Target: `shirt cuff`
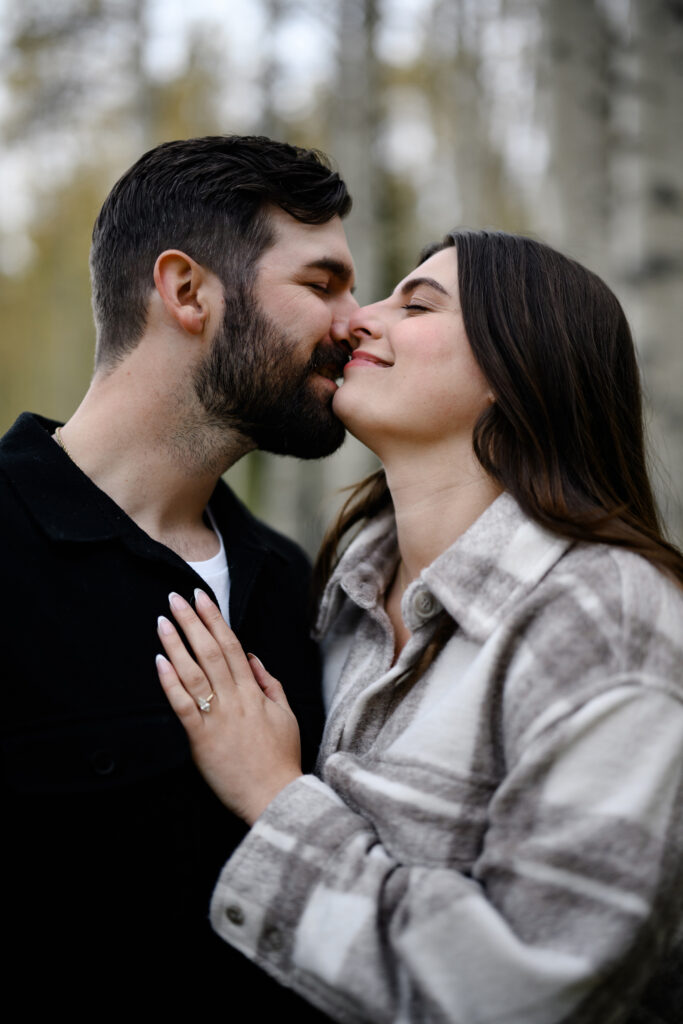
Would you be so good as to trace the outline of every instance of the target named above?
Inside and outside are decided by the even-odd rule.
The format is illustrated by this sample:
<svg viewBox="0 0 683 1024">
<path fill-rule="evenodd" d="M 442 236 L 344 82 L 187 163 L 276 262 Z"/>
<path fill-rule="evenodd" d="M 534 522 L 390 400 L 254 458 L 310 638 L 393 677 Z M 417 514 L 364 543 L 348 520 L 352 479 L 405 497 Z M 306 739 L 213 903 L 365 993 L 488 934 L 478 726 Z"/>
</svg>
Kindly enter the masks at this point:
<svg viewBox="0 0 683 1024">
<path fill-rule="evenodd" d="M 359 819 L 331 789 L 314 776 L 306 774 L 287 785 L 268 806 L 224 866 L 213 893 L 210 914 L 213 929 L 229 944 L 282 979 L 290 964 L 296 928 L 309 893 L 329 860 L 329 851 L 324 837 L 330 828 L 358 831 Z M 296 823 L 296 835 L 290 831 L 292 821 Z"/>
</svg>

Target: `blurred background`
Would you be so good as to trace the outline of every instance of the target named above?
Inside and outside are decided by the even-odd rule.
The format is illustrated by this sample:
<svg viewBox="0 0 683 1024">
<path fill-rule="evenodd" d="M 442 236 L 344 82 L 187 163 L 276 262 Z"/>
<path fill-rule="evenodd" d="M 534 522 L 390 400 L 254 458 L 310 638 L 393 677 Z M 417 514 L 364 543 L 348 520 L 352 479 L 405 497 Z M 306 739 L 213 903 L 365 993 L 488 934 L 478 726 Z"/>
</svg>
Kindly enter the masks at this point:
<svg viewBox="0 0 683 1024">
<path fill-rule="evenodd" d="M 646 385 L 655 482 L 672 537 L 683 543 L 683 0 L 191 0 L 0 0 L 0 433 L 25 409 L 66 420 L 90 382 L 94 337 L 89 303 L 88 252 L 92 222 L 113 182 L 143 151 L 166 139 L 217 133 L 261 133 L 332 153 L 355 198 L 346 230 L 358 267 L 360 303 L 383 297 L 412 266 L 421 247 L 455 225 L 500 228 L 544 239 L 599 272 L 620 296 L 634 328 Z M 257 513 L 314 551 L 325 522 L 339 502 L 337 490 L 374 468 L 373 458 L 361 445 L 348 440 L 338 455 L 317 464 L 253 453 L 231 470 L 227 478 Z"/>
</svg>

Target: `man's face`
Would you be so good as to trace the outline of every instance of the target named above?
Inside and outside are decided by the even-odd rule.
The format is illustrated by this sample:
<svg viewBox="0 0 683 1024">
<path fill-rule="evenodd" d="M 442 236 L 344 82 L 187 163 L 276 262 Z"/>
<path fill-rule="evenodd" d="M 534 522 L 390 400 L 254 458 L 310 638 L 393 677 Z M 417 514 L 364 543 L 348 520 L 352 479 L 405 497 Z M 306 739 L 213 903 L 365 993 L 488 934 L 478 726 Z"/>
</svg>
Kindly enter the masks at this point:
<svg viewBox="0 0 683 1024">
<path fill-rule="evenodd" d="M 257 266 L 253 287 L 243 287 L 227 296 L 224 317 L 209 354 L 195 376 L 197 395 L 210 416 L 243 432 L 262 450 L 308 458 L 322 457 L 338 449 L 344 438 L 344 428 L 332 411 L 332 400 L 349 353 L 347 321 L 357 304 L 351 293 L 354 267 L 339 217 L 323 225 L 302 224 L 278 208 L 270 208 L 275 243 L 265 251 Z"/>
</svg>

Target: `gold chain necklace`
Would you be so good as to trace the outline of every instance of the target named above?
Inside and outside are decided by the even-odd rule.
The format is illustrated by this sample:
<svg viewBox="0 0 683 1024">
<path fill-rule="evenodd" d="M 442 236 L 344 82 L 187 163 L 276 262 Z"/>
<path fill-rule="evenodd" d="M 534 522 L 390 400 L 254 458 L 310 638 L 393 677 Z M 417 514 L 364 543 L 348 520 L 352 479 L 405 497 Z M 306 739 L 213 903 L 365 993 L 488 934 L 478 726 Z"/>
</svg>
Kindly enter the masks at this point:
<svg viewBox="0 0 683 1024">
<path fill-rule="evenodd" d="M 57 426 L 55 430 L 55 438 L 60 446 L 67 455 L 69 459 L 73 462 L 75 461 L 72 456 L 62 439 L 61 434 L 61 427 Z"/>
</svg>

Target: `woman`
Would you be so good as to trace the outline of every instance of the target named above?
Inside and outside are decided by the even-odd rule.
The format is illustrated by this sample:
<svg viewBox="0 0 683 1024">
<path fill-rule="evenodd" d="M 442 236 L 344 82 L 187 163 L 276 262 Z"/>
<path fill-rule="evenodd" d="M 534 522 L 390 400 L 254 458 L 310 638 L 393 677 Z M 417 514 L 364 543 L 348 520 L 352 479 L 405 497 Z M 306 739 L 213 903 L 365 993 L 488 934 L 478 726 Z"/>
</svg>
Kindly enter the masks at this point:
<svg viewBox="0 0 683 1024">
<path fill-rule="evenodd" d="M 355 348 L 333 406 L 347 428 L 377 453 L 384 467 L 353 496 L 323 548 L 319 567 L 325 586 L 318 627 L 325 638 L 329 714 L 316 777 L 301 775 L 296 724 L 279 685 L 251 655 L 248 660 L 207 596 L 197 592 L 197 615 L 176 595 L 171 607 L 198 659 L 194 663 L 168 619 L 160 621 L 162 685 L 187 731 L 199 766 L 220 797 L 253 827 L 223 870 L 211 907 L 214 927 L 229 942 L 339 1021 L 575 1022 L 678 1021 L 683 1001 L 679 949 L 683 879 L 683 699 L 681 638 L 683 557 L 662 539 L 645 466 L 638 374 L 630 334 L 619 303 L 599 279 L 572 261 L 531 240 L 502 234 L 455 232 L 426 253 L 422 264 L 384 301 L 362 309 L 349 322 Z M 338 542 L 357 522 L 365 525 L 339 558 Z"/>
</svg>

